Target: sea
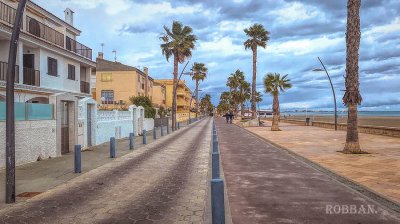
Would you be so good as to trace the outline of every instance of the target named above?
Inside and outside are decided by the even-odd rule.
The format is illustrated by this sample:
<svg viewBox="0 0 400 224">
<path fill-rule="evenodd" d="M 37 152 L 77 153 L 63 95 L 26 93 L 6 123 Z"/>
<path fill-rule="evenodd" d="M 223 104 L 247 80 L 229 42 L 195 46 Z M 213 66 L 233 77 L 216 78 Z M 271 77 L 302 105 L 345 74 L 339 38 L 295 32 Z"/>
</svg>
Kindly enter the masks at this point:
<svg viewBox="0 0 400 224">
<path fill-rule="evenodd" d="M 293 111 L 281 111 L 281 115 L 292 116 L 332 116 L 334 115 L 334 111 L 314 111 L 297 110 Z M 358 115 L 361 116 L 368 116 L 373 117 L 373 116 L 394 117 L 400 117 L 400 111 L 358 111 Z M 338 110 L 337 113 L 338 116 L 347 116 L 347 111 L 345 110 Z"/>
</svg>

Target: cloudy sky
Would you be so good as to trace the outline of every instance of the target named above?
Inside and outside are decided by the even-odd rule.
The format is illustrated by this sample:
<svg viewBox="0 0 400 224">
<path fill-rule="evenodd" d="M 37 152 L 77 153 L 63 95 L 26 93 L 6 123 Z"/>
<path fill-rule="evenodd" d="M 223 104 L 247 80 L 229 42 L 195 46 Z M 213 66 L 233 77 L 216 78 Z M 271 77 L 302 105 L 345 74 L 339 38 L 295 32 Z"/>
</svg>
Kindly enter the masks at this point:
<svg viewBox="0 0 400 224">
<path fill-rule="evenodd" d="M 185 25 L 191 26 L 198 39 L 190 64 L 194 62 L 204 62 L 209 69 L 208 79 L 199 86 L 203 91 L 212 95 L 214 104 L 218 103 L 220 93 L 227 90 L 225 84 L 227 76 L 238 68 L 245 72 L 247 80 L 251 80 L 251 71 L 252 53 L 244 50 L 243 43 L 246 39 L 243 29 L 255 23 L 262 23 L 271 34 L 266 49 L 259 49 L 257 86 L 259 91 L 263 91 L 262 78 L 267 72 L 278 72 L 282 74 L 289 74 L 294 87 L 281 96 L 281 106 L 285 108 L 332 108 L 333 101 L 329 83 L 324 73 L 311 71 L 312 69 L 321 67 L 317 59 L 318 55 L 323 60 L 332 76 L 335 89 L 338 95 L 338 105 L 342 106 L 341 100 L 344 88 L 345 58 L 346 0 L 303 0 L 299 1 L 281 0 L 158 0 L 150 1 L 122 0 L 33 0 L 38 4 L 58 16 L 64 18 L 63 10 L 69 6 L 75 13 L 75 26 L 83 31 L 79 41 L 91 47 L 96 55 L 101 49 L 100 43 L 105 43 L 104 50 L 106 59 L 113 60 L 112 49 L 117 50 L 117 60 L 126 64 L 139 67 L 148 66 L 152 77 L 157 78 L 172 77 L 173 63 L 165 60 L 161 53 L 159 36 L 163 33 L 163 25 L 171 26 L 173 20 L 179 20 Z M 361 17 L 362 37 L 360 53 L 360 87 L 364 101 L 361 106 L 363 110 L 400 110 L 400 5 L 398 0 L 362 0 Z M 270 108 L 272 97 L 264 94 L 264 100 L 261 104 L 261 108 Z M 193 88 L 194 84 L 189 77 L 185 77 L 189 86 Z"/>
</svg>

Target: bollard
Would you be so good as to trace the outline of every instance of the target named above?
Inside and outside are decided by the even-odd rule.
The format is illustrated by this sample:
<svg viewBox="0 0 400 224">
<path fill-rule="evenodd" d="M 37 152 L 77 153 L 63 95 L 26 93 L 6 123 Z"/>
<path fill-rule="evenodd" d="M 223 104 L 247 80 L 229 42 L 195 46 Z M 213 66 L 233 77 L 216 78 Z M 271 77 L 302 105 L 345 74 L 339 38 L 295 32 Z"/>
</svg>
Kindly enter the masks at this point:
<svg viewBox="0 0 400 224">
<path fill-rule="evenodd" d="M 74 160 L 74 167 L 75 173 L 81 173 L 81 145 L 75 145 Z"/>
<path fill-rule="evenodd" d="M 213 142 L 217 142 L 218 141 L 217 136 L 217 134 L 215 133 L 213 133 Z"/>
<path fill-rule="evenodd" d="M 164 136 L 163 126 L 162 125 L 160 129 L 161 135 L 162 136 Z"/>
<path fill-rule="evenodd" d="M 157 138 L 157 136 L 156 131 L 157 131 L 155 126 L 153 129 L 153 139 L 156 140 Z"/>
<path fill-rule="evenodd" d="M 217 152 L 213 152 L 212 155 L 212 179 L 219 179 L 220 177 L 220 168 L 219 153 Z"/>
<path fill-rule="evenodd" d="M 115 149 L 115 137 L 111 137 L 110 140 L 110 158 L 115 158 L 115 152 L 116 154 Z"/>
<path fill-rule="evenodd" d="M 211 197 L 212 217 L 212 224 L 225 224 L 225 218 L 224 197 L 224 184 L 223 180 L 219 179 L 212 179 L 211 182 Z"/>
<path fill-rule="evenodd" d="M 146 136 L 147 138 L 146 134 L 146 130 L 143 130 L 142 134 L 143 138 L 143 144 L 147 144 L 147 141 Z"/>
<path fill-rule="evenodd" d="M 134 149 L 134 135 L 135 134 L 131 133 L 129 135 L 129 149 L 132 150 Z"/>
</svg>

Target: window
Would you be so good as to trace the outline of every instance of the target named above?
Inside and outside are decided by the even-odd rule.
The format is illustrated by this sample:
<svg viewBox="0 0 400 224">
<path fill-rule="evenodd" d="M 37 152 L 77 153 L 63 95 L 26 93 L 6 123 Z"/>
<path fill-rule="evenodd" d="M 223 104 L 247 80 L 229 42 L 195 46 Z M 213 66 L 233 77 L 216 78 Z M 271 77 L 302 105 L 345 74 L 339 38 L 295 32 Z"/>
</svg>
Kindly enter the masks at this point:
<svg viewBox="0 0 400 224">
<path fill-rule="evenodd" d="M 48 75 L 55 76 L 59 75 L 56 73 L 58 73 L 57 70 L 58 70 L 57 67 L 57 60 L 53 58 L 49 57 L 48 58 Z"/>
<path fill-rule="evenodd" d="M 75 80 L 75 66 L 70 64 L 68 64 L 68 79 L 73 80 Z"/>
<path fill-rule="evenodd" d="M 101 94 L 102 103 L 107 104 L 113 104 L 114 100 L 114 91 L 112 90 L 103 90 L 102 89 Z"/>
<path fill-rule="evenodd" d="M 111 82 L 112 80 L 112 73 L 101 73 L 101 81 L 104 82 Z"/>
</svg>

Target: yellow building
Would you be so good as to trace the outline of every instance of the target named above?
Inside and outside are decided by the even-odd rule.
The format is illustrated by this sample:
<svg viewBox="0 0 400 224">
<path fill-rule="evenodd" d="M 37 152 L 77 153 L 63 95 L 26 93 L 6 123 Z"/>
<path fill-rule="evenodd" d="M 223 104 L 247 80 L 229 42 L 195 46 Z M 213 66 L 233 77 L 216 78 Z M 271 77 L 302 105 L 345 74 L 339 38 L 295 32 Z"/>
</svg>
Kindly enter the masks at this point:
<svg viewBox="0 0 400 224">
<path fill-rule="evenodd" d="M 148 96 L 152 101 L 153 87 L 153 79 L 148 74 L 148 69 L 145 67 L 142 71 L 136 68 L 116 62 L 109 61 L 102 58 L 102 54 L 100 54 L 96 61 L 97 63 L 96 71 L 95 92 L 96 101 L 101 105 L 114 108 L 123 107 L 127 108 L 130 104 L 129 98 L 133 96 Z"/>
<path fill-rule="evenodd" d="M 192 101 L 192 106 L 191 108 L 190 105 L 192 96 L 192 92 L 187 86 L 184 81 L 180 81 L 177 88 L 177 121 L 183 121 L 188 119 L 189 117 L 189 112 L 190 108 L 193 110 L 194 100 L 193 98 Z M 166 104 L 167 108 L 172 108 L 173 92 L 173 79 L 161 79 L 159 80 L 155 80 L 155 83 L 157 83 L 165 85 L 166 91 Z M 193 114 L 190 115 L 193 116 Z"/>
<path fill-rule="evenodd" d="M 153 92 L 152 94 L 153 98 L 152 102 L 154 107 L 159 108 L 164 107 L 162 108 L 167 109 L 166 102 L 166 86 L 162 84 L 155 82 L 154 83 L 153 88 Z"/>
</svg>

